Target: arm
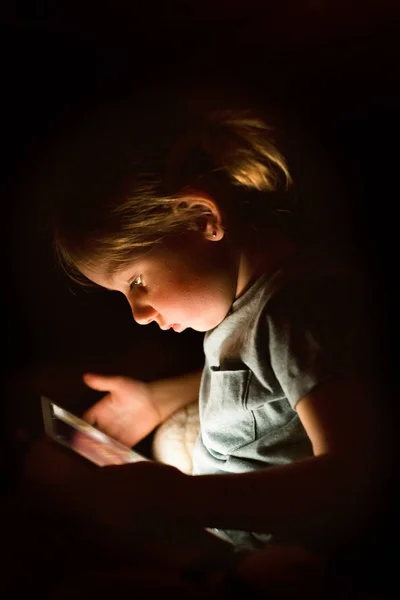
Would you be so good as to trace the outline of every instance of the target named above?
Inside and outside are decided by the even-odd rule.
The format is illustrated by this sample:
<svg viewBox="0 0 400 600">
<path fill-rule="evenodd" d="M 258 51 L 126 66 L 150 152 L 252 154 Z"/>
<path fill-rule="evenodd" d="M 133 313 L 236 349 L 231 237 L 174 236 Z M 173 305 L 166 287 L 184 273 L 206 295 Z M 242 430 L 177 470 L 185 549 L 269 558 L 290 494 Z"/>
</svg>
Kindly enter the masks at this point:
<svg viewBox="0 0 400 600">
<path fill-rule="evenodd" d="M 181 506 L 179 510 L 187 511 L 190 519 L 198 518 L 203 526 L 273 533 L 280 538 L 301 543 L 336 539 L 340 534 L 356 530 L 365 520 L 374 498 L 374 491 L 379 493 L 379 478 L 384 474 L 387 456 L 383 435 L 382 414 L 374 406 L 373 399 L 369 403 L 370 389 L 367 382 L 333 381 L 321 385 L 297 403 L 298 414 L 311 440 L 314 451 L 314 457 L 287 465 L 243 474 L 209 475 L 188 478 L 185 485 L 186 509 Z"/>
<path fill-rule="evenodd" d="M 197 371 L 179 376 L 155 381 L 148 384 L 150 390 L 152 401 L 156 405 L 161 417 L 162 422 L 179 409 L 197 400 L 199 395 L 199 391 L 202 372 L 202 369 Z"/>
<path fill-rule="evenodd" d="M 189 476 L 168 465 L 149 462 L 90 470 L 83 464 L 81 473 L 75 457 L 69 454 L 61 456 L 71 468 L 65 468 L 59 460 L 62 448 L 42 448 L 50 464 L 53 458 L 59 484 L 49 480 L 49 469 L 44 470 L 45 477 L 35 489 L 28 476 L 29 503 L 51 512 L 50 507 L 71 519 L 78 519 L 94 537 L 114 539 L 117 546 L 124 541 L 132 549 L 132 539 L 141 534 L 141 525 L 146 528 L 144 534 L 149 538 L 149 527 L 156 534 L 161 524 L 172 523 L 175 532 L 207 527 L 234 529 L 272 533 L 280 540 L 317 549 L 357 534 L 358 526 L 364 526 L 381 492 L 381 482 L 386 472 L 387 447 L 383 442 L 384 429 L 381 414 L 368 399 L 368 382 L 332 381 L 321 385 L 299 401 L 297 409 L 312 442 L 315 454 L 312 458 L 286 465 L 243 474 L 203 475 Z M 44 465 L 39 455 L 38 465 Z M 339 419 L 344 413 L 347 420 Z"/>
</svg>

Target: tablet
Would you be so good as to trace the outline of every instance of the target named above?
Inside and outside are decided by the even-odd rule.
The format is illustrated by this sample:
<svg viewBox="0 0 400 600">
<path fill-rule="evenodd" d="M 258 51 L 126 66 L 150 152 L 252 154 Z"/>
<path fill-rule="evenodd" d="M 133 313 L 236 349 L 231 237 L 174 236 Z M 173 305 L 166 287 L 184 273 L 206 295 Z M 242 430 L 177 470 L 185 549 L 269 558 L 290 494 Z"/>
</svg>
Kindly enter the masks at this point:
<svg viewBox="0 0 400 600">
<path fill-rule="evenodd" d="M 149 460 L 149 459 L 134 451 L 92 426 L 87 422 L 61 407 L 45 396 L 41 396 L 42 409 L 45 432 L 50 438 L 67 447 L 98 466 L 118 465 Z"/>
<path fill-rule="evenodd" d="M 125 446 L 67 410 L 61 407 L 45 396 L 41 396 L 42 409 L 45 433 L 52 439 L 73 451 L 98 466 L 119 465 L 151 460 Z M 205 532 L 212 534 L 212 538 L 218 538 L 223 541 L 223 546 L 231 547 L 232 542 L 224 532 L 210 528 L 205 528 Z"/>
</svg>

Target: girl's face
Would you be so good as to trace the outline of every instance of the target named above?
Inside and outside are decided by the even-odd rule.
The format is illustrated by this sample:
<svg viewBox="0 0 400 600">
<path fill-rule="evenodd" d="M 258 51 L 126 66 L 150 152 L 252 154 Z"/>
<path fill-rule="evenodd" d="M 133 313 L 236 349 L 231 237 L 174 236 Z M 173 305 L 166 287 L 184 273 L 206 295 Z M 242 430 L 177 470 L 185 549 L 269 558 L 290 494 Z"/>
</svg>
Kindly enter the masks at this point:
<svg viewBox="0 0 400 600">
<path fill-rule="evenodd" d="M 109 274 L 103 266 L 82 270 L 88 278 L 99 285 L 108 289 L 122 292 L 130 304 L 135 321 L 139 324 L 146 325 L 154 321 L 164 330 L 171 328 L 180 333 L 189 327 L 200 332 L 205 332 L 217 326 L 225 317 L 238 293 L 238 279 L 240 259 L 226 238 L 214 240 L 199 233 L 191 233 L 168 241 L 150 251 L 115 273 Z"/>
</svg>

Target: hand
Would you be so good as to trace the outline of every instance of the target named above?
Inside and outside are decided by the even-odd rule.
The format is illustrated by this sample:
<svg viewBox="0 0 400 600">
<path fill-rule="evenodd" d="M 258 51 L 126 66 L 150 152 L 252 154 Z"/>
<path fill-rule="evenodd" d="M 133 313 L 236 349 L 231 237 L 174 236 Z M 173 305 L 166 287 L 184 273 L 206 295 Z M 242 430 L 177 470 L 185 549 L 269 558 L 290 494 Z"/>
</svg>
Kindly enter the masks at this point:
<svg viewBox="0 0 400 600">
<path fill-rule="evenodd" d="M 34 445 L 29 455 L 20 492 L 22 505 L 30 521 L 38 523 L 55 548 L 60 542 L 63 547 L 72 548 L 74 556 L 87 552 L 86 560 L 101 561 L 99 557 L 107 557 L 107 566 L 113 560 L 140 560 L 150 558 L 173 564 L 180 564 L 193 559 L 197 554 L 197 541 L 202 540 L 203 530 L 197 526 L 189 526 L 185 523 L 184 510 L 188 477 L 173 467 L 150 461 L 114 467 L 98 467 L 80 457 L 70 450 L 48 439 L 44 439 Z"/>
<path fill-rule="evenodd" d="M 99 467 L 77 455 L 72 450 L 44 437 L 34 444 L 29 453 L 25 462 L 23 476 L 23 488 L 38 507 L 43 500 L 47 509 L 54 510 L 54 515 L 93 525 L 94 531 L 103 529 L 107 534 L 118 535 L 158 526 L 164 521 L 179 521 L 185 507 L 186 483 L 190 478 L 174 467 L 153 461 L 147 461 L 131 464 Z"/>
<path fill-rule="evenodd" d="M 180 521 L 183 510 L 187 477 L 174 467 L 152 461 L 145 461 L 139 463 L 96 468 L 83 480 L 69 481 L 64 490 L 68 497 L 67 509 L 76 514 L 77 518 L 93 525 L 96 531 L 103 531 L 107 536 L 127 538 L 131 540 L 131 536 L 135 537 L 161 527 L 166 527 L 170 522 L 174 527 Z M 64 506 L 63 499 L 60 506 Z"/>
<path fill-rule="evenodd" d="M 185 513 L 187 477 L 174 467 L 150 461 L 133 464 L 91 468 L 84 473 L 78 468 L 74 473 L 70 470 L 62 476 L 49 482 L 41 481 L 27 489 L 30 507 L 51 522 L 63 523 L 70 536 L 75 536 L 78 543 L 101 549 L 112 555 L 133 558 L 137 552 L 139 557 L 161 557 L 163 561 L 180 562 L 192 559 L 193 552 L 198 553 L 197 548 L 193 547 L 193 541 L 202 540 L 204 533 L 198 524 L 186 523 Z M 47 450 L 55 462 L 59 464 L 59 449 L 49 445 Z M 73 462 L 76 457 L 71 453 L 69 457 Z"/>
<path fill-rule="evenodd" d="M 80 479 L 86 479 L 89 474 L 95 469 L 99 468 L 76 454 L 70 449 L 65 447 L 46 437 L 33 443 L 28 452 L 23 466 L 22 479 L 24 485 L 40 487 L 41 486 L 52 486 L 56 487 Z"/>
<path fill-rule="evenodd" d="M 161 415 L 156 405 L 152 399 L 151 389 L 149 385 L 143 382 L 120 376 L 105 376 L 89 373 L 84 375 L 83 380 L 90 387 L 96 390 L 109 392 L 83 415 L 83 419 L 101 430 L 105 433 L 128 447 L 132 447 L 145 437 L 156 427 L 161 423 Z"/>
</svg>

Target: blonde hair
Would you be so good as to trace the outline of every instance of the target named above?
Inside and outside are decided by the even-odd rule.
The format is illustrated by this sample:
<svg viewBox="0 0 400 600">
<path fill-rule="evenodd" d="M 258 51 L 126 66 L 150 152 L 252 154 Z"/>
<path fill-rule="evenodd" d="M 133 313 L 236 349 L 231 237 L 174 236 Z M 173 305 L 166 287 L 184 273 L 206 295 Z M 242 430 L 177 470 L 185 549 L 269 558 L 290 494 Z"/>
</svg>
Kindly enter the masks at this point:
<svg viewBox="0 0 400 600">
<path fill-rule="evenodd" d="M 223 171 L 234 185 L 261 192 L 270 192 L 275 191 L 280 187 L 287 189 L 291 182 L 289 171 L 284 158 L 275 145 L 272 135 L 272 130 L 260 117 L 253 114 L 248 110 L 218 110 L 211 112 L 196 131 L 180 142 L 179 150 L 174 157 L 179 168 L 181 161 L 189 158 L 190 153 L 200 148 L 209 155 L 214 165 L 213 172 Z"/>
<path fill-rule="evenodd" d="M 193 119 L 193 114 L 186 115 L 180 106 L 175 112 L 169 108 L 156 113 L 150 107 L 146 112 L 145 119 L 139 110 L 134 118 L 118 117 L 116 126 L 110 126 L 109 118 L 93 121 L 83 144 L 80 137 L 73 154 L 77 168 L 71 168 L 71 161 L 67 164 L 68 184 L 54 214 L 54 248 L 59 261 L 70 276 L 81 281 L 80 267 L 102 262 L 110 271 L 117 270 L 167 237 L 193 230 L 202 214 L 198 206 L 178 205 L 184 189 L 191 187 L 210 192 L 221 207 L 228 220 L 237 211 L 244 197 L 248 203 L 248 192 L 268 193 L 288 189 L 291 179 L 285 159 L 275 145 L 271 127 L 258 115 L 247 109 L 225 109 L 209 110 Z"/>
</svg>

